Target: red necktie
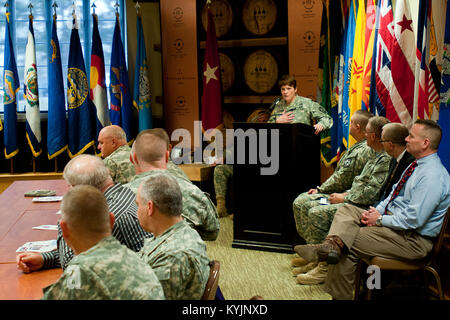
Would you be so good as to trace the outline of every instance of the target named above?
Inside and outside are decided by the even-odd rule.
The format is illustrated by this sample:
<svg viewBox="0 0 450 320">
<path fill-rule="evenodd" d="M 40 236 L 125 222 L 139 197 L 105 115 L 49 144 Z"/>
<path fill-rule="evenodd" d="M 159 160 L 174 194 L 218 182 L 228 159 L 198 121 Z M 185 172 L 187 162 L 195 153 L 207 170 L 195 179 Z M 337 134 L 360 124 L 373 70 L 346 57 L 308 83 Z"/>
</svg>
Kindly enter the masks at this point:
<svg viewBox="0 0 450 320">
<path fill-rule="evenodd" d="M 414 160 L 408 168 L 404 173 L 396 187 L 390 199 L 385 208 L 385 215 L 387 212 L 387 208 L 390 203 L 397 197 L 400 191 L 413 172 L 414 170 L 417 166 L 417 160 Z"/>
</svg>

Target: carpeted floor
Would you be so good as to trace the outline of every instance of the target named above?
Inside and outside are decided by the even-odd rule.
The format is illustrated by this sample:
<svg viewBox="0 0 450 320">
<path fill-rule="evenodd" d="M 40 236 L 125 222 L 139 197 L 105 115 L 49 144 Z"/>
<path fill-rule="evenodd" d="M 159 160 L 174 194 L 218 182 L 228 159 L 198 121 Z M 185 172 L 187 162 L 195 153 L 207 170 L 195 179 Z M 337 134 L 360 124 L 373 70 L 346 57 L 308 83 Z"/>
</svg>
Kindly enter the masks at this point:
<svg viewBox="0 0 450 320">
<path fill-rule="evenodd" d="M 323 285 L 306 286 L 297 284 L 292 274 L 290 264 L 292 258 L 297 255 L 233 248 L 231 246 L 233 239 L 233 221 L 230 217 L 220 218 L 221 228 L 218 240 L 206 242 L 209 259 L 219 260 L 221 264 L 219 285 L 226 300 L 247 300 L 256 295 L 260 295 L 266 300 L 329 300 L 332 298 L 322 289 Z"/>
</svg>

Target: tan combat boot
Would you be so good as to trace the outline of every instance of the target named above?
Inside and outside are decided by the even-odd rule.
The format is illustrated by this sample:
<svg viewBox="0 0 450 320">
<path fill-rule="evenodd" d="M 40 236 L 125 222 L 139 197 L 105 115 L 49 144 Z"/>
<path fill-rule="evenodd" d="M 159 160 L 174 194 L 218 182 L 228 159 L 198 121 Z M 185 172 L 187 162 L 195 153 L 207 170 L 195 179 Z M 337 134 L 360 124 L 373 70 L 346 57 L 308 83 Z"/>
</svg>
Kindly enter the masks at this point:
<svg viewBox="0 0 450 320">
<path fill-rule="evenodd" d="M 228 216 L 228 215 L 225 202 L 225 198 L 221 196 L 217 196 L 219 197 L 216 197 L 217 209 L 217 211 L 219 215 L 219 217 L 224 217 Z"/>
<path fill-rule="evenodd" d="M 327 263 L 325 262 L 321 262 L 319 263 L 318 263 L 317 267 L 311 270 L 305 274 L 301 274 L 297 275 L 296 280 L 297 284 L 311 285 L 315 285 L 319 284 L 324 283 L 327 277 L 328 267 Z"/>
<path fill-rule="evenodd" d="M 306 273 L 313 269 L 317 267 L 318 263 L 316 262 L 310 262 L 305 265 L 300 267 L 296 267 L 292 269 L 292 272 L 294 276 L 296 276 L 300 274 Z"/>
<path fill-rule="evenodd" d="M 291 266 L 294 267 L 300 267 L 305 265 L 309 263 L 310 262 L 301 257 L 298 258 L 293 258 L 291 261 Z"/>
</svg>

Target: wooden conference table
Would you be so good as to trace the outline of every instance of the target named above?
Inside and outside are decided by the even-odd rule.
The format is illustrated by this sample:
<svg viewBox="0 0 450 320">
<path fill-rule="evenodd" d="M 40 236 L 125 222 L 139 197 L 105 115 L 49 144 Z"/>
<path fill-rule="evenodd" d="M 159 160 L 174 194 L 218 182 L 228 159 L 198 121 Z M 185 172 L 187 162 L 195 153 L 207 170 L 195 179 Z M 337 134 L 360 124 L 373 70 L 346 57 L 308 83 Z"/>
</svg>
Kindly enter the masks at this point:
<svg viewBox="0 0 450 320">
<path fill-rule="evenodd" d="M 37 203 L 32 201 L 33 197 L 24 197 L 24 193 L 31 190 L 44 189 L 56 190 L 56 196 L 62 196 L 68 188 L 67 183 L 62 180 L 44 180 L 14 181 L 0 196 L 0 300 L 23 300 L 40 299 L 42 295 L 42 289 L 56 281 L 62 273 L 61 269 L 51 269 L 24 274 L 17 268 L 15 260 L 17 255 L 16 250 L 26 242 L 56 239 L 57 231 L 51 230 L 35 230 L 31 227 L 48 224 L 55 225 L 61 216 L 55 213 L 60 209 L 60 202 Z"/>
</svg>

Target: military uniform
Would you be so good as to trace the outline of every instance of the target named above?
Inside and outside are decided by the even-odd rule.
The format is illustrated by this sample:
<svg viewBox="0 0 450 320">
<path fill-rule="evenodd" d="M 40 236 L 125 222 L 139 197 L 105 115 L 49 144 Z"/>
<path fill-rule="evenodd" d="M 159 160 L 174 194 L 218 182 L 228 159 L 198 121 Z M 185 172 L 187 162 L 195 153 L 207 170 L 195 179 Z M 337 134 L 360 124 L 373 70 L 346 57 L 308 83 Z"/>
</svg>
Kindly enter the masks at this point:
<svg viewBox="0 0 450 320">
<path fill-rule="evenodd" d="M 353 182 L 350 189 L 346 191 L 341 191 L 349 193 L 344 197 L 344 203 L 324 205 L 321 205 L 319 199 L 322 197 L 328 198 L 329 194 L 319 193 L 312 195 L 302 194 L 293 202 L 294 214 L 297 230 L 302 237 L 310 244 L 322 243 L 327 235 L 337 209 L 346 203 L 350 203 L 362 208 L 367 208 L 372 205 L 377 201 L 380 190 L 384 183 L 387 177 L 389 167 L 390 157 L 386 152 L 382 151 L 378 153 L 373 152 L 371 157 L 367 162 L 360 174 L 354 178 Z M 366 151 L 362 150 L 363 156 Z"/>
<path fill-rule="evenodd" d="M 202 296 L 210 273 L 209 260 L 206 253 L 206 246 L 197 233 L 184 220 L 167 229 L 166 231 L 157 237 L 150 239 L 146 239 L 144 246 L 138 254 L 155 272 L 163 288 L 167 300 L 199 300 Z"/>
<path fill-rule="evenodd" d="M 136 300 L 165 299 L 163 289 L 154 271 L 133 252 L 118 242 L 114 237 L 110 236 L 103 239 L 88 250 L 74 257 L 67 268 L 56 283 L 44 289 L 43 300 L 106 300 L 117 299 Z"/>
<path fill-rule="evenodd" d="M 184 179 L 189 182 L 191 182 L 189 178 L 184 171 L 180 168 L 171 160 L 169 160 L 167 164 L 167 171 L 168 171 L 173 175 L 180 178 Z"/>
<path fill-rule="evenodd" d="M 130 154 L 131 150 L 128 145 L 123 145 L 110 154 L 110 155 L 103 160 L 105 165 L 109 170 L 112 178 L 115 183 L 121 183 L 123 184 L 128 183 L 135 174 L 135 169 L 133 165 L 130 160 Z"/>
<path fill-rule="evenodd" d="M 233 165 L 229 165 L 226 164 L 222 165 L 217 165 L 214 169 L 214 186 L 216 197 L 226 197 L 228 180 L 233 176 Z"/>
<path fill-rule="evenodd" d="M 160 174 L 170 174 L 178 183 L 181 190 L 183 201 L 183 210 L 182 215 L 188 224 L 198 231 L 203 240 L 215 240 L 219 234 L 220 224 L 216 209 L 209 196 L 192 183 L 171 174 L 166 170 L 156 169 L 136 175 L 125 187 L 130 188 L 133 192 L 137 193 L 138 187 L 144 180 L 150 176 Z"/>
<path fill-rule="evenodd" d="M 309 125 L 313 125 L 314 119 L 319 124 L 323 126 L 324 130 L 331 128 L 333 124 L 333 120 L 324 108 L 319 104 L 306 97 L 296 96 L 294 100 L 291 105 L 287 106 L 285 101 L 281 100 L 276 106 L 273 111 L 267 123 L 275 123 L 277 118 L 282 115 L 283 112 L 293 112 L 294 116 L 292 123 L 301 123 Z"/>
</svg>

